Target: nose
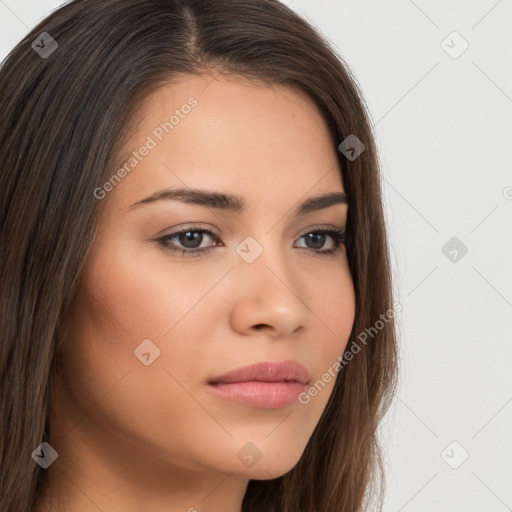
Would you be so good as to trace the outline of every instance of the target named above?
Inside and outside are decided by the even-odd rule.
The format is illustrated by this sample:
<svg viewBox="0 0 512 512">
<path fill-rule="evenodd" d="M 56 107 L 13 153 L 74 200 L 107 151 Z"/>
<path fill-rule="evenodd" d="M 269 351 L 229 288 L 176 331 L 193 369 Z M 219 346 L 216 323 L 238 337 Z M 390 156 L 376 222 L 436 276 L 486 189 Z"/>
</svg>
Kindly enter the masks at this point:
<svg viewBox="0 0 512 512">
<path fill-rule="evenodd" d="M 306 282 L 297 271 L 292 269 L 285 259 L 284 254 L 278 254 L 277 250 L 264 249 L 251 264 L 243 256 L 237 257 L 233 274 L 235 299 L 231 314 L 231 323 L 233 328 L 239 332 L 248 335 L 260 334 L 277 338 L 289 336 L 304 327 L 309 320 L 311 312 L 307 305 L 306 288 Z M 256 249 L 249 245 L 250 250 Z"/>
</svg>

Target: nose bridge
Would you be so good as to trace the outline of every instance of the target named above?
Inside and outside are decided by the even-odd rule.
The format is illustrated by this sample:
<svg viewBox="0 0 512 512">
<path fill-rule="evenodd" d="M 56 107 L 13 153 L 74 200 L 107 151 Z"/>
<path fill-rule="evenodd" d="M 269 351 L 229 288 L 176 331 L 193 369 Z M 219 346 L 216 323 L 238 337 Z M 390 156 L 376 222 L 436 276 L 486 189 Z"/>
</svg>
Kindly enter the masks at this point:
<svg viewBox="0 0 512 512">
<path fill-rule="evenodd" d="M 283 246 L 282 242 L 277 236 L 277 231 L 265 232 L 262 228 L 256 232 L 252 231 L 236 245 L 235 252 L 242 261 L 237 263 L 241 266 L 247 265 L 248 269 L 257 269 L 263 271 L 269 266 L 277 272 L 279 268 L 284 267 L 285 256 L 282 252 Z"/>
<path fill-rule="evenodd" d="M 296 308 L 298 304 L 303 304 L 299 298 L 300 286 L 292 286 L 299 282 L 299 276 L 293 276 L 292 268 L 286 261 L 287 256 L 284 252 L 284 246 L 276 231 L 265 232 L 263 229 L 257 232 L 246 236 L 235 248 L 238 258 L 237 267 L 248 286 L 252 286 L 260 298 L 264 293 L 277 307 L 279 302 L 282 307 L 288 308 L 292 307 Z"/>
</svg>

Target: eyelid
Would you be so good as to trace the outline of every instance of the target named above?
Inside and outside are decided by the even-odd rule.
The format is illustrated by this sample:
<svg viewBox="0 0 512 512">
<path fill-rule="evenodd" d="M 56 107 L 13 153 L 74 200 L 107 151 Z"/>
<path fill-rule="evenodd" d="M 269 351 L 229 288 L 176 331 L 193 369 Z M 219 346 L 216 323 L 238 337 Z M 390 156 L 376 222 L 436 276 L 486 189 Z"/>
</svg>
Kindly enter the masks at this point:
<svg viewBox="0 0 512 512">
<path fill-rule="evenodd" d="M 193 223 L 191 224 L 185 224 L 174 228 L 170 231 L 168 231 L 168 228 L 164 230 L 160 233 L 155 236 L 157 237 L 168 236 L 179 233 L 186 230 L 193 231 L 200 231 L 204 230 L 206 231 L 210 231 L 215 235 L 220 237 L 220 234 L 216 231 L 214 227 L 210 225 L 198 223 L 198 224 Z"/>
<path fill-rule="evenodd" d="M 198 224 L 194 226 L 186 225 L 175 229 L 172 232 L 156 238 L 153 241 L 166 250 L 172 253 L 181 254 L 181 257 L 190 258 L 199 257 L 207 254 L 219 247 L 225 247 L 220 236 L 210 229 L 203 225 L 201 228 Z M 333 225 L 325 224 L 323 225 L 311 226 L 304 231 L 295 240 L 302 240 L 307 234 L 316 233 L 326 233 L 334 242 L 334 248 L 326 250 L 318 250 L 300 247 L 314 254 L 323 257 L 330 257 L 335 256 L 341 251 L 343 247 L 347 247 L 348 237 L 346 233 L 346 227 L 341 228 Z M 196 232 L 205 234 L 214 240 L 214 244 L 203 248 L 191 248 L 193 249 L 181 248 L 173 243 L 169 247 L 167 240 L 186 232 Z"/>
<path fill-rule="evenodd" d="M 338 230 L 345 231 L 346 228 L 341 226 L 337 226 L 333 224 L 321 224 L 317 225 L 314 225 L 307 228 L 303 231 L 301 233 L 298 237 L 299 238 L 310 232 L 315 231 L 329 230 L 333 230 L 338 231 Z"/>
<path fill-rule="evenodd" d="M 200 224 L 186 224 L 182 226 L 177 227 L 169 232 L 164 232 L 156 236 L 159 238 L 165 236 L 171 236 L 175 234 L 178 234 L 184 231 L 211 231 L 213 235 L 219 238 L 222 236 L 217 232 L 213 226 L 199 223 Z M 341 226 L 337 226 L 333 224 L 315 224 L 317 225 L 310 226 L 301 231 L 297 238 L 300 238 L 309 233 L 314 231 L 329 230 L 340 230 L 344 232 L 346 228 Z"/>
</svg>

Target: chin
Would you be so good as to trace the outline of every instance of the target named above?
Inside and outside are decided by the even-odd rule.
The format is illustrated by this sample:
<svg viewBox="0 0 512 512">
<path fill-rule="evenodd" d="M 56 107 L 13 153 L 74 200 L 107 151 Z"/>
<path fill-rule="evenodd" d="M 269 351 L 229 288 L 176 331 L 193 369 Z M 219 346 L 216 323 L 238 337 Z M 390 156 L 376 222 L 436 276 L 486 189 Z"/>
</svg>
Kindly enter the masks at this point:
<svg viewBox="0 0 512 512">
<path fill-rule="evenodd" d="M 230 469 L 231 472 L 235 472 L 250 479 L 259 480 L 271 480 L 283 476 L 294 468 L 300 460 L 300 456 L 287 460 L 277 460 L 272 455 L 265 460 L 263 457 L 251 467 L 244 468 L 239 466 Z"/>
</svg>

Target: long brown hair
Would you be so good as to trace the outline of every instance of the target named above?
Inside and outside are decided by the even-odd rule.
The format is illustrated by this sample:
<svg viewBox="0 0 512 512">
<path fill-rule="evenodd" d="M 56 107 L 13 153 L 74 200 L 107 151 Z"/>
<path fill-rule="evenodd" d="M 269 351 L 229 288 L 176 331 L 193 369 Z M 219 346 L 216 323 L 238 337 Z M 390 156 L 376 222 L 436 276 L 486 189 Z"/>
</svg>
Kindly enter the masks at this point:
<svg viewBox="0 0 512 512">
<path fill-rule="evenodd" d="M 2 153 L 0 179 L 0 461 L 0 509 L 7 512 L 29 512 L 46 481 L 47 471 L 34 462 L 31 453 L 44 441 L 49 440 L 48 405 L 63 315 L 76 293 L 79 278 L 95 234 L 101 203 L 93 194 L 111 175 L 117 151 L 129 130 L 132 111 L 153 90 L 179 74 L 200 75 L 212 70 L 275 84 L 285 84 L 306 93 L 324 115 L 336 148 L 351 134 L 364 143 L 364 151 L 356 158 L 346 151 L 337 151 L 349 205 L 346 231 L 348 239 L 347 251 L 356 294 L 356 315 L 346 354 L 358 341 L 358 335 L 376 324 L 393 306 L 391 272 L 382 203 L 379 164 L 368 111 L 356 81 L 342 59 L 317 30 L 290 9 L 275 0 L 71 0 L 37 25 L 9 54 L 0 68 L 1 113 L 0 142 Z M 374 503 L 381 509 L 384 495 L 384 464 L 376 430 L 394 395 L 397 377 L 397 347 L 394 321 L 390 318 L 349 360 L 343 360 L 330 400 L 297 465 L 285 475 L 271 480 L 250 480 L 243 502 L 243 512 L 289 512 L 362 511 Z"/>
</svg>

